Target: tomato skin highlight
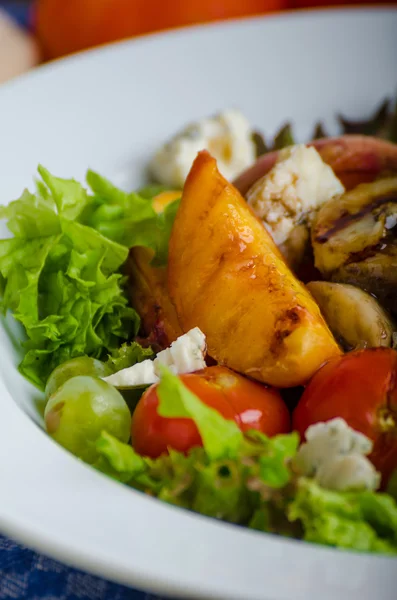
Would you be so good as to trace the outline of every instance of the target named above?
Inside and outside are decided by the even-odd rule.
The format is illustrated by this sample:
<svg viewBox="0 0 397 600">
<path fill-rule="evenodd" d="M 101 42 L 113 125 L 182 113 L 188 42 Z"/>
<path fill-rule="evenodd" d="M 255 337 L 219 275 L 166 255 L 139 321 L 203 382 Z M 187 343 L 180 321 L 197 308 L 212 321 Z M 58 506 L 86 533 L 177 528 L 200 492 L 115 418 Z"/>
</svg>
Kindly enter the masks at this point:
<svg viewBox="0 0 397 600">
<path fill-rule="evenodd" d="M 397 352 L 389 348 L 374 348 L 349 353 L 328 362 L 316 373 L 306 388 L 293 414 L 293 429 L 297 430 L 303 439 L 306 430 L 310 425 L 322 421 L 327 421 L 336 417 L 342 417 L 349 426 L 369 437 L 375 444 L 370 457 L 375 466 L 383 474 L 383 482 L 386 482 L 397 465 Z"/>
<path fill-rule="evenodd" d="M 194 374 L 179 376 L 183 383 L 207 405 L 215 409 L 227 419 L 235 421 L 242 431 L 256 429 L 270 436 L 290 432 L 290 415 L 278 391 L 248 379 L 224 367 L 214 366 Z M 132 444 L 137 453 L 154 458 L 166 453 L 170 447 L 183 453 L 196 446 L 202 446 L 202 440 L 193 419 L 183 418 L 166 418 L 159 415 L 157 411 L 158 404 L 157 383 L 144 393 L 133 414 L 131 432 Z"/>
</svg>

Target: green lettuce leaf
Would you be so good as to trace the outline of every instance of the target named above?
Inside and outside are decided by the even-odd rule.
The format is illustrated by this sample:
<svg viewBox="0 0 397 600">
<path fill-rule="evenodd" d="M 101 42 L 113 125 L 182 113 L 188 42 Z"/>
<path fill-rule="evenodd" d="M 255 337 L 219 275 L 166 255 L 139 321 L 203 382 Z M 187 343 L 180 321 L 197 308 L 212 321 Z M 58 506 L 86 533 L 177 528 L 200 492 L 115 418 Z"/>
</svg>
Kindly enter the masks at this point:
<svg viewBox="0 0 397 600">
<path fill-rule="evenodd" d="M 380 493 L 364 491 L 360 492 L 337 492 L 323 489 L 313 480 L 301 478 L 298 483 L 297 491 L 294 499 L 288 507 L 288 516 L 291 521 L 301 521 L 304 531 L 304 537 L 307 541 L 359 551 L 389 553 L 397 554 L 397 505 L 391 497 Z"/>
<path fill-rule="evenodd" d="M 42 389 L 52 370 L 62 362 L 81 355 L 87 355 L 103 359 L 110 354 L 113 367 L 123 368 L 152 355 L 151 350 L 144 350 L 137 344 L 118 351 L 119 346 L 138 333 L 139 317 L 128 305 L 126 281 L 121 272 L 131 246 L 145 246 L 153 249 L 155 264 L 165 264 L 168 256 L 168 244 L 179 201 L 170 204 L 163 213 L 157 214 L 152 207 L 152 197 L 165 188 L 148 188 L 140 194 L 126 193 L 92 170 L 87 173 L 88 192 L 77 180 L 56 178 L 40 164 L 35 194 L 25 190 L 19 199 L 0 209 L 0 219 L 7 219 L 7 225 L 14 238 L 0 241 L 0 275 L 1 307 L 4 313 L 10 309 L 26 329 L 25 355 L 20 366 L 21 372 Z"/>
<path fill-rule="evenodd" d="M 101 459 L 98 468 L 112 477 L 169 503 L 212 517 L 235 523 L 248 525 L 253 519 L 253 515 L 265 511 L 268 516 L 268 531 L 274 531 L 276 521 L 279 526 L 283 517 L 285 533 L 292 536 L 297 527 L 288 522 L 283 506 L 279 507 L 279 492 L 260 479 L 261 475 L 260 458 L 271 452 L 272 441 L 265 437 L 246 435 L 234 458 L 211 458 L 204 447 L 193 448 L 186 454 L 170 449 L 168 454 L 153 460 L 141 457 L 142 462 L 137 462 L 134 451 L 130 447 L 115 440 L 110 444 L 110 435 L 106 434 L 107 443 L 99 440 L 97 446 Z"/>
<path fill-rule="evenodd" d="M 168 246 L 172 227 L 179 204 L 179 199 L 173 202 L 161 213 L 157 214 L 152 205 L 153 197 L 166 189 L 161 186 L 157 186 L 143 189 L 140 194 L 124 192 L 116 187 L 107 179 L 92 171 L 87 172 L 87 182 L 94 194 L 91 206 L 85 213 L 83 219 L 86 224 L 96 229 L 106 237 L 126 247 L 143 246 L 153 249 L 155 253 L 154 264 L 159 265 L 166 264 L 168 256 Z"/>
<path fill-rule="evenodd" d="M 157 228 L 154 237 L 155 242 L 152 247 L 155 253 L 152 263 L 155 266 L 162 266 L 168 263 L 168 257 L 169 243 L 174 222 L 180 204 L 180 200 L 175 200 L 166 206 L 165 210 L 157 216 Z"/>
<path fill-rule="evenodd" d="M 273 150 L 280 150 L 290 146 L 292 146 L 296 143 L 295 140 L 291 123 L 287 123 L 279 130 L 274 139 Z"/>
<path fill-rule="evenodd" d="M 193 419 L 199 431 L 206 451 L 210 459 L 222 458 L 236 455 L 243 440 L 243 435 L 235 422 L 224 419 L 217 411 L 207 406 L 183 384 L 179 377 L 173 375 L 164 365 L 159 365 L 161 380 L 157 389 L 159 400 L 158 413 L 164 417 L 189 417 Z"/>
<path fill-rule="evenodd" d="M 329 137 L 326 131 L 324 126 L 322 122 L 317 122 L 314 128 L 313 133 L 311 137 L 311 140 L 315 140 Z"/>
<path fill-rule="evenodd" d="M 136 479 L 148 469 L 144 459 L 136 453 L 130 445 L 121 442 L 116 438 L 104 430 L 97 441 L 96 446 L 100 459 L 95 465 L 96 468 L 118 480 L 123 482 L 127 482 L 134 478 Z"/>
<path fill-rule="evenodd" d="M 128 256 L 128 248 L 109 239 L 96 230 L 76 222 L 70 221 L 65 219 L 61 219 L 61 226 L 64 234 L 70 244 L 70 248 L 73 248 L 75 254 L 80 254 L 85 261 L 85 255 L 89 252 L 95 252 L 99 262 L 98 268 L 107 276 L 119 270 L 126 260 Z M 94 281 L 99 271 L 91 276 Z M 85 263 L 80 263 L 83 267 Z"/>
<path fill-rule="evenodd" d="M 391 496 L 397 501 L 397 467 L 392 474 L 389 480 L 387 487 L 387 493 Z"/>
<path fill-rule="evenodd" d="M 264 446 L 264 452 L 260 455 L 259 459 L 260 479 L 270 487 L 275 488 L 281 488 L 287 485 L 291 478 L 291 472 L 289 466 L 289 460 L 295 456 L 299 445 L 299 438 L 298 433 L 294 432 L 287 435 L 279 435 L 270 439 L 263 436 Z M 264 435 L 258 432 L 255 432 L 255 436 Z"/>
<path fill-rule="evenodd" d="M 90 223 L 93 227 L 100 228 L 104 227 L 104 223 L 111 221 L 117 222 L 124 219 L 132 223 L 136 223 L 150 219 L 155 217 L 156 215 L 151 202 L 135 193 L 127 193 L 113 185 L 111 182 L 97 173 L 89 170 L 86 176 L 87 183 L 94 194 L 93 205 L 97 207 L 94 212 L 90 215 Z M 116 231 L 120 239 L 111 238 L 127 246 L 130 244 L 124 244 L 124 235 L 122 231 L 114 229 L 114 234 L 116 238 Z"/>
<path fill-rule="evenodd" d="M 343 134 L 358 134 L 383 138 L 388 138 L 389 131 L 390 111 L 390 100 L 386 98 L 376 110 L 370 118 L 365 120 L 353 121 L 347 118 L 342 115 L 338 115 L 338 120 L 341 126 Z"/>
<path fill-rule="evenodd" d="M 32 238 L 25 239 L 18 237 L 0 241 L 0 272 L 4 280 L 4 284 L 1 305 L 4 313 L 9 309 L 14 311 L 16 318 L 22 321 L 26 319 L 28 326 L 29 322 L 36 323 L 38 319 L 38 288 L 40 275 L 43 269 L 50 250 L 58 243 L 59 236 Z"/>
<path fill-rule="evenodd" d="M 116 372 L 129 367 L 135 364 L 154 357 L 154 351 L 150 348 L 143 348 L 138 342 L 134 342 L 130 343 L 125 343 L 115 350 L 112 351 L 106 362 L 112 371 Z"/>
<path fill-rule="evenodd" d="M 125 455 L 131 455 L 132 450 L 117 442 L 106 446 L 107 455 L 103 450 L 105 446 L 99 444 L 98 451 L 108 462 L 116 474 L 111 474 L 110 467 L 102 470 L 117 479 L 121 478 L 130 485 L 143 490 L 167 502 L 210 516 L 236 523 L 249 525 L 255 510 L 265 509 L 274 524 L 274 516 L 282 510 L 277 504 L 281 488 L 290 482 L 292 474 L 288 467 L 289 460 L 296 453 L 299 437 L 296 433 L 277 436 L 271 439 L 259 432 L 253 431 L 243 434 L 234 422 L 227 420 L 213 409 L 208 407 L 187 388 L 180 379 L 163 367 L 158 388 L 159 402 L 159 413 L 166 418 L 177 418 L 190 417 L 195 421 L 203 440 L 203 447 L 192 448 L 187 455 L 169 449 L 169 453 L 154 460 L 144 459 L 145 468 L 137 473 L 125 467 Z M 284 511 L 284 518 L 289 534 L 296 528 L 289 523 Z M 128 480 L 128 471 L 131 476 Z"/>
<path fill-rule="evenodd" d="M 236 460 L 213 461 L 207 464 L 196 465 L 195 482 L 195 492 L 191 506 L 191 509 L 204 515 L 219 518 L 232 523 L 247 523 L 252 512 L 253 496 L 246 483 L 246 470 L 238 464 Z"/>
<path fill-rule="evenodd" d="M 124 276 L 119 272 L 128 256 L 129 249 L 107 238 L 97 231 L 79 222 L 80 215 L 90 204 L 91 200 L 81 185 L 74 181 L 56 178 L 39 166 L 42 181 L 38 181 L 36 195 L 24 191 L 21 198 L 0 209 L 0 217 L 7 219 L 7 224 L 14 237 L 0 242 L 0 267 L 2 296 L 1 307 L 3 311 L 11 310 L 26 330 L 25 354 L 19 370 L 36 385 L 43 388 L 51 371 L 64 361 L 85 354 L 101 359 L 138 332 L 139 316 L 128 305 Z"/>
<path fill-rule="evenodd" d="M 80 183 L 72 179 L 64 179 L 58 178 L 50 174 L 48 170 L 39 164 L 38 171 L 41 176 L 44 183 L 48 190 L 47 194 L 43 186 L 39 187 L 49 202 L 55 203 L 58 215 L 62 216 L 66 219 L 70 220 L 74 220 L 78 218 L 86 206 L 89 202 L 89 198 L 87 193 Z"/>
<path fill-rule="evenodd" d="M 143 198 L 150 200 L 162 193 L 167 191 L 171 191 L 171 188 L 167 186 L 158 184 L 152 184 L 154 185 L 149 185 L 139 189 L 137 193 Z"/>
<path fill-rule="evenodd" d="M 31 194 L 28 190 L 24 190 L 20 198 L 11 202 L 6 206 L 0 206 L 0 219 L 6 219 L 9 231 L 14 234 L 15 238 L 28 239 L 34 239 L 40 237 L 48 237 L 59 234 L 61 230 L 58 216 L 56 210 L 56 206 L 52 198 L 48 196 L 45 186 L 41 189 L 38 185 L 38 190 L 36 194 Z"/>
<path fill-rule="evenodd" d="M 397 504 L 393 497 L 388 494 L 377 492 L 377 493 L 366 491 L 354 494 L 353 498 L 359 505 L 362 516 L 380 536 L 388 538 L 395 544 L 397 549 Z"/>
<path fill-rule="evenodd" d="M 337 492 L 323 489 L 312 479 L 298 478 L 290 471 L 288 478 L 274 477 L 277 472 L 283 473 L 282 465 L 288 469 L 290 457 L 296 453 L 297 434 L 281 435 L 270 439 L 256 431 L 246 433 L 234 457 L 212 459 L 204 447 L 194 448 L 187 454 L 172 451 L 154 460 L 138 456 L 129 445 L 121 443 L 107 434 L 103 434 L 97 445 L 101 458 L 99 468 L 112 477 L 167 502 L 211 517 L 246 526 L 257 530 L 305 540 L 315 543 L 358 551 L 391 554 L 397 554 L 397 505 L 391 497 L 385 494 L 372 492 Z"/>
</svg>

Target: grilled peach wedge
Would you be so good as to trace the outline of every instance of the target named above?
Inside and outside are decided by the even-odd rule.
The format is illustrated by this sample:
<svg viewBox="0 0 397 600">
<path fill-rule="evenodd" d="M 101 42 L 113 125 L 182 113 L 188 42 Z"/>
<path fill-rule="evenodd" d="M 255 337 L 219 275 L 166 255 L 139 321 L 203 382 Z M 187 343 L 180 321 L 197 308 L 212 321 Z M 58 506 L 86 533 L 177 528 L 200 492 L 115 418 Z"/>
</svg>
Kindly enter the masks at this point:
<svg viewBox="0 0 397 600">
<path fill-rule="evenodd" d="M 292 274 L 271 237 L 234 186 L 225 180 L 218 171 L 216 161 L 204 150 L 198 155 L 187 179 L 171 236 L 168 269 L 168 288 L 181 326 L 184 332 L 197 325 L 206 334 L 209 355 L 220 363 L 262 382 L 280 387 L 291 387 L 304 384 L 325 361 L 341 352 L 323 319 L 317 305 L 305 287 Z"/>
<path fill-rule="evenodd" d="M 175 310 L 168 293 L 167 284 L 167 270 L 166 266 L 157 267 L 152 265 L 153 250 L 142 247 L 136 247 L 131 249 L 127 266 L 129 279 L 131 303 L 141 317 L 141 325 L 144 335 L 148 336 L 158 347 L 165 348 L 182 333 Z M 153 199 L 153 206 L 156 212 L 162 212 L 167 205 L 181 196 L 181 192 L 175 191 L 161 193 Z"/>
</svg>

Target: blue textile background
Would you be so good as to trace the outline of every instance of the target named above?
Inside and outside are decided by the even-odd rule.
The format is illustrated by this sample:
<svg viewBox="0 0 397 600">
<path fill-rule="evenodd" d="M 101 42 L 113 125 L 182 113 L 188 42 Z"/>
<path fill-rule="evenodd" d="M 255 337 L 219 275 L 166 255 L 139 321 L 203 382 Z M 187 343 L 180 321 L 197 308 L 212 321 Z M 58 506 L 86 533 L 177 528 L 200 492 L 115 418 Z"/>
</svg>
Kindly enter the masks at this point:
<svg viewBox="0 0 397 600">
<path fill-rule="evenodd" d="M 10 0 L 0 0 L 0 7 L 4 9 L 17 20 L 19 24 L 23 26 L 27 26 L 29 18 L 29 14 L 30 2 L 18 0 L 14 1 Z"/>
<path fill-rule="evenodd" d="M 57 562 L 31 551 L 0 535 L 0 600 L 162 600 L 158 597 L 127 588 L 67 567 Z M 27 25 L 29 17 L 29 7 L 27 2 L 8 2 L 0 0 L 0 7 L 5 9 L 23 26 Z"/>
<path fill-rule="evenodd" d="M 0 536 L 0 600 L 119 600 L 162 600 L 157 596 L 144 593 L 124 587 L 67 567 L 57 562 L 29 550 L 4 537 Z"/>
<path fill-rule="evenodd" d="M 157 596 L 135 590 L 109 582 L 74 569 L 69 568 L 60 563 L 31 551 L 0 535 L 0 600 L 163 600 Z"/>
</svg>

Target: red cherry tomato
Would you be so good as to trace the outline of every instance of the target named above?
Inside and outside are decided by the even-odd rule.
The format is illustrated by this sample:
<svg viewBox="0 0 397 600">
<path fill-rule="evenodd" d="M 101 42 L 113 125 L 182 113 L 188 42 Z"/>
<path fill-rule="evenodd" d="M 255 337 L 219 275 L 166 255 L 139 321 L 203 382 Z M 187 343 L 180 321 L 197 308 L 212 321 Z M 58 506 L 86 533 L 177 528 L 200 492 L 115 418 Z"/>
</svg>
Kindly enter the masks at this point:
<svg viewBox="0 0 397 600">
<path fill-rule="evenodd" d="M 376 348 L 348 353 L 329 362 L 316 373 L 305 390 L 293 414 L 293 426 L 303 437 L 307 428 L 316 422 L 329 420 L 336 417 L 341 417 L 353 428 L 369 437 L 375 444 L 370 458 L 381 473 L 385 483 L 397 465 L 397 351 L 386 348 Z"/>
<path fill-rule="evenodd" d="M 270 436 L 290 432 L 290 418 L 288 410 L 278 391 L 250 380 L 224 367 L 214 366 L 208 367 L 199 373 L 180 376 L 183 383 L 207 405 L 215 409 L 226 418 L 235 421 L 242 431 L 256 429 Z M 133 448 L 140 454 L 154 458 L 167 452 L 169 447 L 185 453 L 194 446 L 201 446 L 202 442 L 197 427 L 190 418 L 166 418 L 159 415 L 157 411 L 158 404 L 157 383 L 146 391 L 139 402 L 133 415 L 131 435 Z"/>
</svg>

